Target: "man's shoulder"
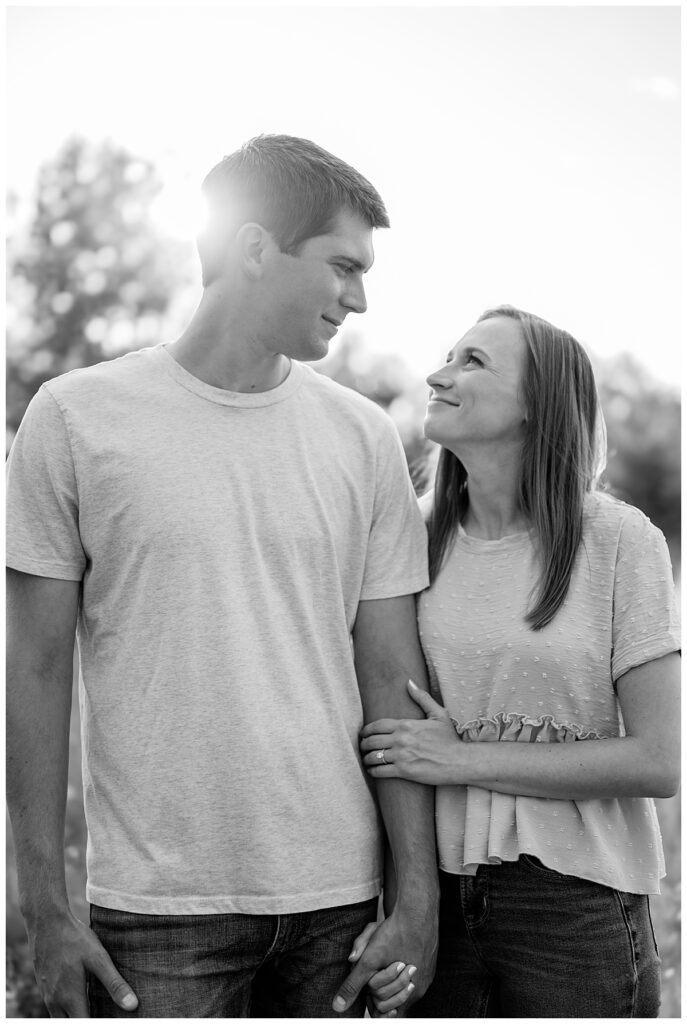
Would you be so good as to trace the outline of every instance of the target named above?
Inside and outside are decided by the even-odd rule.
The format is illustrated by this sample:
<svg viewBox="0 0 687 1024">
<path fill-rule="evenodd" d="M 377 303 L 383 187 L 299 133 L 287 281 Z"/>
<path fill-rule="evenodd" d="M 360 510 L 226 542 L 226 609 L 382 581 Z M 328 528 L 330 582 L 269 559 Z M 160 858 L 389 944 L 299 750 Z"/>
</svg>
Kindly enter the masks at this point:
<svg viewBox="0 0 687 1024">
<path fill-rule="evenodd" d="M 148 348 L 130 352 L 118 357 L 68 371 L 46 382 L 43 386 L 59 405 L 76 401 L 86 396 L 91 403 L 96 394 L 125 387 L 140 381 L 142 375 L 153 362 L 155 357 L 155 349 Z"/>
<path fill-rule="evenodd" d="M 317 395 L 321 400 L 336 406 L 362 421 L 371 425 L 393 427 L 392 421 L 386 412 L 372 400 L 349 387 L 334 380 L 321 371 L 308 364 L 302 364 L 305 372 L 304 382 L 307 390 L 310 394 Z"/>
</svg>

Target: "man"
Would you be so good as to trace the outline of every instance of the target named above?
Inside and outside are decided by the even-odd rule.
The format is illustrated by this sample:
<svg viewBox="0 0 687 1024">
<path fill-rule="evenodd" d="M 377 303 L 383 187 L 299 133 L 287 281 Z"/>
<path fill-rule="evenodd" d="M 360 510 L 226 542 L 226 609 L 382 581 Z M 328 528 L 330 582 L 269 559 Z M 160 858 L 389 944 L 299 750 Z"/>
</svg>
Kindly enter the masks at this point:
<svg viewBox="0 0 687 1024">
<path fill-rule="evenodd" d="M 378 814 L 361 769 L 357 738 L 364 719 L 418 716 L 405 691 L 408 677 L 427 685 L 416 630 L 413 594 L 427 585 L 424 535 L 396 433 L 380 409 L 302 364 L 322 357 L 347 314 L 366 310 L 363 277 L 373 263 L 372 229 L 389 225 L 380 196 L 357 171 L 305 139 L 262 135 L 216 165 L 204 183 L 210 219 L 199 240 L 204 289 L 199 308 L 179 340 L 63 376 L 41 387 L 23 421 L 10 457 L 7 559 L 9 568 L 8 785 L 22 904 L 42 993 L 53 1016 L 281 1016 L 362 1016 L 365 985 L 374 972 L 396 961 L 416 965 L 416 997 L 427 988 L 434 970 L 437 895 L 431 790 L 398 780 L 381 783 L 376 791 L 395 864 L 385 919 L 352 972 L 347 961 L 354 937 L 374 918 L 381 877 Z M 78 631 L 91 931 L 71 915 L 64 886 L 63 839 L 74 630 Z"/>
</svg>

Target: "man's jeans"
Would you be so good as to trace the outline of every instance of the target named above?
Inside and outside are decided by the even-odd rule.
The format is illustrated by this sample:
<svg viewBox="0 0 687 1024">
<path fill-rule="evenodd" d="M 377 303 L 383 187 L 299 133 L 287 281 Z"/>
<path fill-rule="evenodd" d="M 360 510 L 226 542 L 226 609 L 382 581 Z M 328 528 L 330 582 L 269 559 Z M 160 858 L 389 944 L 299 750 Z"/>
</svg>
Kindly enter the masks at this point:
<svg viewBox="0 0 687 1024">
<path fill-rule="evenodd" d="M 121 1017 L 363 1017 L 365 1008 L 364 994 L 345 1014 L 334 1014 L 332 1000 L 353 966 L 347 961 L 355 937 L 377 916 L 377 898 L 362 903 L 288 915 L 246 915 L 238 914 L 170 916 L 135 914 L 91 905 L 91 927 L 139 999 L 138 1009 L 132 1013 L 119 1009 L 96 977 L 89 978 L 89 997 L 92 1017 L 110 1018 Z"/>
<path fill-rule="evenodd" d="M 505 1017 L 540 1018 L 657 1017 L 660 1003 L 660 965 L 646 896 L 631 894 L 550 870 L 535 857 L 521 856 L 518 861 L 479 867 L 475 876 L 441 874 L 441 897 L 438 965 L 435 979 L 424 997 L 412 1006 L 408 1016 L 432 1018 Z"/>
</svg>

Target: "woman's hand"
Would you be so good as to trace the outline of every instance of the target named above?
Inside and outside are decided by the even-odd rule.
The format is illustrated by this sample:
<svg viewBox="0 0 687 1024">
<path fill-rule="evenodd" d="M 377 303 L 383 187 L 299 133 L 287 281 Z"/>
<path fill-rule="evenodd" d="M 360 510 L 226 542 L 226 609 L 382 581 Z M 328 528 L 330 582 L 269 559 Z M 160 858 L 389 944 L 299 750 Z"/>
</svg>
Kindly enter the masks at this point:
<svg viewBox="0 0 687 1024">
<path fill-rule="evenodd" d="M 456 784 L 463 746 L 447 711 L 428 694 L 409 680 L 408 691 L 413 700 L 421 707 L 427 717 L 423 720 L 405 719 L 401 720 L 383 719 L 368 724 L 362 729 L 360 749 L 363 754 L 363 763 L 371 776 L 379 778 L 397 777 L 429 785 Z"/>
<path fill-rule="evenodd" d="M 412 965 L 406 965 L 401 962 L 394 962 L 385 969 L 374 974 L 368 983 L 368 1007 L 373 1017 L 393 1018 L 398 1016 L 399 1008 L 403 1007 L 413 992 L 414 986 L 411 980 L 416 968 Z M 378 927 L 378 923 L 370 923 L 355 940 L 349 961 L 355 963 L 363 953 L 370 939 Z"/>
</svg>

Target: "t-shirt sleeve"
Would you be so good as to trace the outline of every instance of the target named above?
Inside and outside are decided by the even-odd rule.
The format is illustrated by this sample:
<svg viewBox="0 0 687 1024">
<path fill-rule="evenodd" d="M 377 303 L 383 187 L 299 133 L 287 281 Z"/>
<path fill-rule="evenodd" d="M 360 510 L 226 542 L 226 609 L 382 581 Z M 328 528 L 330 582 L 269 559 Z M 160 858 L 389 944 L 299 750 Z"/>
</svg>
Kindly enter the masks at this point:
<svg viewBox="0 0 687 1024">
<path fill-rule="evenodd" d="M 9 567 L 29 574 L 68 580 L 81 580 L 87 563 L 79 532 L 78 493 L 71 444 L 62 412 L 44 384 L 33 399 L 26 412 L 13 443 L 7 463 L 6 562 Z"/>
<path fill-rule="evenodd" d="M 380 432 L 373 518 L 369 538 L 361 596 L 361 600 L 384 599 L 418 592 L 426 588 L 429 582 L 427 564 L 427 534 L 413 489 L 400 439 L 393 424 L 389 422 L 387 430 Z"/>
<path fill-rule="evenodd" d="M 680 649 L 680 635 L 676 599 L 670 558 L 664 535 L 641 513 L 635 509 L 623 522 L 619 539 L 614 588 L 612 673 L 614 683 L 626 672 L 632 668 Z"/>
</svg>

